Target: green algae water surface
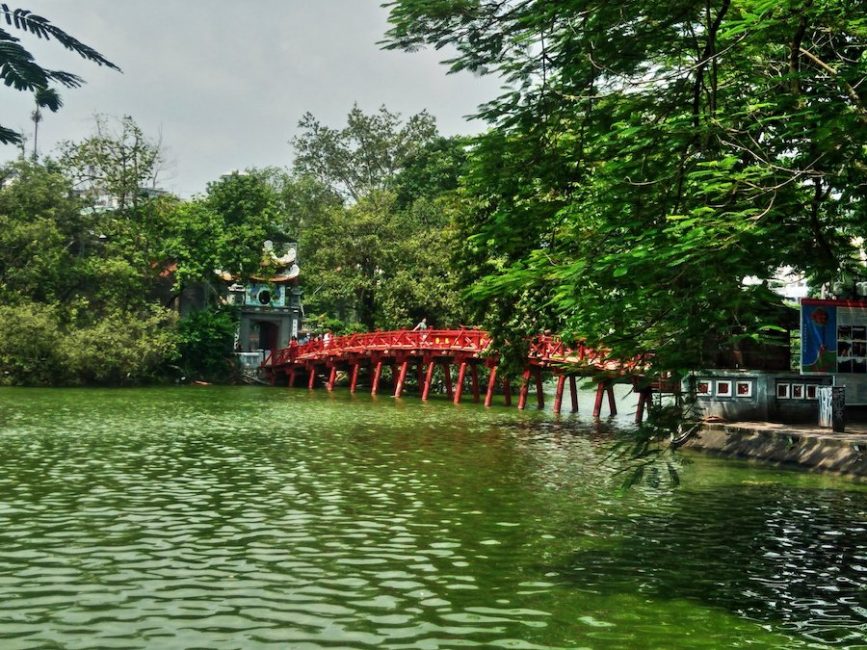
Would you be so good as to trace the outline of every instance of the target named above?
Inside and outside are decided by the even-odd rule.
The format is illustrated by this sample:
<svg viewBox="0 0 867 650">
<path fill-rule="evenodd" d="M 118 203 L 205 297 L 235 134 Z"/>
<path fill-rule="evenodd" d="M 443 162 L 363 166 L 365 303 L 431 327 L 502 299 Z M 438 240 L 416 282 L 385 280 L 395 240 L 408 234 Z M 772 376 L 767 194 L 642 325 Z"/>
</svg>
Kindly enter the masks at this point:
<svg viewBox="0 0 867 650">
<path fill-rule="evenodd" d="M 611 438 L 595 432 L 589 419 L 466 405 L 272 388 L 178 388 L 130 390 L 0 390 L 0 649 L 23 648 L 778 648 L 867 647 L 867 493 L 849 480 L 693 456 L 680 469 L 680 487 L 638 487 L 619 497 L 618 463 L 610 458 Z"/>
</svg>

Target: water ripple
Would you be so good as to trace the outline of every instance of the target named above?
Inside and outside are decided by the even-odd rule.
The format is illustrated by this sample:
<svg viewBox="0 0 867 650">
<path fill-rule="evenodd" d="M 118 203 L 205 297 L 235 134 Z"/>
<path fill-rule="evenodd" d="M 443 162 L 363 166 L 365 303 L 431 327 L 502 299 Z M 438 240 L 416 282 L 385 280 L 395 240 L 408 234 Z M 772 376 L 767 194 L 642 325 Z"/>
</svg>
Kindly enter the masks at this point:
<svg viewBox="0 0 867 650">
<path fill-rule="evenodd" d="M 857 647 L 867 644 L 867 521 L 863 488 L 843 480 L 769 470 L 699 457 L 682 468 L 681 490 L 641 488 L 617 498 L 618 466 L 608 458 L 611 440 L 580 419 L 502 409 L 452 408 L 451 404 L 281 390 L 216 388 L 207 390 L 53 391 L 0 391 L 0 603 L 0 648 L 130 648 L 461 648 Z"/>
</svg>

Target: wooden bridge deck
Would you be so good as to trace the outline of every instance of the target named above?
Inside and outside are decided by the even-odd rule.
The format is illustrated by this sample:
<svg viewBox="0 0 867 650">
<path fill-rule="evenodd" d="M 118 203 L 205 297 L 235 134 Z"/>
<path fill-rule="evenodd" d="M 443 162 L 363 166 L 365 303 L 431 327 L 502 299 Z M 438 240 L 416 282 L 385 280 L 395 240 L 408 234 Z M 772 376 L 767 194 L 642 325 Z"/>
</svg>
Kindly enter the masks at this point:
<svg viewBox="0 0 867 650">
<path fill-rule="evenodd" d="M 434 385 L 435 370 L 439 367 L 446 394 L 457 403 L 461 401 L 468 372 L 473 402 L 481 401 L 479 368 L 483 367 L 488 373 L 484 401 L 490 407 L 498 382 L 502 387 L 505 404 L 511 405 L 511 378 L 498 376 L 498 357 L 490 351 L 491 337 L 487 332 L 478 329 L 430 330 L 420 331 L 399 330 L 374 332 L 313 340 L 301 345 L 294 344 L 271 353 L 262 364 L 262 369 L 274 384 L 284 376 L 289 386 L 294 386 L 298 375 L 306 375 L 308 389 L 313 389 L 321 377 L 327 377 L 323 384 L 333 391 L 339 371 L 345 371 L 349 379 L 349 390 L 356 393 L 360 371 L 369 371 L 371 392 L 375 396 L 380 390 L 383 366 L 391 366 L 394 397 L 401 397 L 411 365 L 415 368 L 421 399 L 427 400 Z M 522 374 L 517 403 L 519 409 L 526 408 L 531 378 L 535 381 L 538 408 L 545 407 L 542 387 L 543 373 L 552 373 L 556 379 L 554 411 L 561 412 L 565 383 L 569 381 L 572 410 L 578 409 L 576 377 L 593 377 L 598 379 L 594 418 L 600 416 L 603 399 L 607 394 L 610 414 L 616 414 L 612 383 L 639 378 L 645 360 L 637 358 L 625 362 L 607 357 L 605 353 L 580 345 L 568 346 L 556 336 L 540 335 L 530 340 L 525 368 Z M 650 398 L 650 389 L 637 390 L 639 397 L 636 419 L 640 421 Z M 454 379 L 451 372 L 453 364 L 457 370 Z"/>
</svg>

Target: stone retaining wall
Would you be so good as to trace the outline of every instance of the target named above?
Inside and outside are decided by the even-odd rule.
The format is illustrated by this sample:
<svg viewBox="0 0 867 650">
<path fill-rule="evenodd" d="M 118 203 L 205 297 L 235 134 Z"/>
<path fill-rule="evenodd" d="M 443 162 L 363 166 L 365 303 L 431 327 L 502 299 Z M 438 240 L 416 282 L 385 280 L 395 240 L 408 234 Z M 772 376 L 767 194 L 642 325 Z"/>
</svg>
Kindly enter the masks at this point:
<svg viewBox="0 0 867 650">
<path fill-rule="evenodd" d="M 867 476 L 867 434 L 834 434 L 813 430 L 805 430 L 778 424 L 708 423 L 683 447 L 720 455 L 753 459 L 765 462 L 798 466 L 809 469 L 836 472 L 858 476 Z"/>
</svg>

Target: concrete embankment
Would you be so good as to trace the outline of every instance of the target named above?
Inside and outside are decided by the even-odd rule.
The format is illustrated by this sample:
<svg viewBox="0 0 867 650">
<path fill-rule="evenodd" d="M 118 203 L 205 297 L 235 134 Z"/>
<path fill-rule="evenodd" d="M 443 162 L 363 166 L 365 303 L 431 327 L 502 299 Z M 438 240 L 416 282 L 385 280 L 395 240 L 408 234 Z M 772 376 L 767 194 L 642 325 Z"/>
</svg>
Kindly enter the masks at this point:
<svg viewBox="0 0 867 650">
<path fill-rule="evenodd" d="M 760 422 L 740 422 L 736 423 L 707 423 L 683 447 L 719 455 L 744 458 L 783 465 L 798 466 L 809 470 L 836 472 L 856 476 L 867 477 L 867 425 L 847 426 L 847 433 L 833 433 L 829 430 L 812 427 Z"/>
</svg>

